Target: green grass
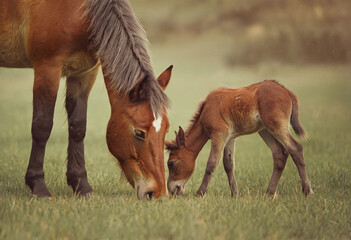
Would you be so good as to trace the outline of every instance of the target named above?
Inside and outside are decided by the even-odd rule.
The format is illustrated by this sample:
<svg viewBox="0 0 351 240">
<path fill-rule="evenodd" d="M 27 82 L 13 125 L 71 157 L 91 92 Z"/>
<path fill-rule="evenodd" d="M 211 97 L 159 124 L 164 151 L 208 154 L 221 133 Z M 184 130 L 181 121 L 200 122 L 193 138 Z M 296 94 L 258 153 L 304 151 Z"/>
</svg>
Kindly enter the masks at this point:
<svg viewBox="0 0 351 240">
<path fill-rule="evenodd" d="M 29 198 L 30 191 L 23 183 L 31 146 L 31 94 L 33 70 L 20 70 L 0 69 L 0 239 L 198 239 L 351 239 L 351 233 L 351 83 L 349 66 L 326 65 L 310 66 L 288 66 L 277 64 L 264 64 L 251 68 L 238 67 L 229 69 L 224 67 L 222 61 L 226 51 L 224 45 L 212 49 L 210 41 L 193 41 L 176 41 L 152 47 L 156 73 L 160 73 L 171 64 L 175 65 L 173 76 L 167 92 L 173 103 L 173 109 L 169 114 L 171 126 L 167 139 L 173 138 L 178 125 L 185 127 L 197 107 L 198 101 L 205 97 L 210 90 L 221 86 L 240 87 L 265 79 L 277 79 L 298 95 L 300 102 L 300 112 L 301 120 L 309 134 L 309 141 L 303 143 L 307 169 L 315 195 L 309 199 L 303 196 L 297 171 L 290 158 L 278 187 L 278 196 L 274 199 L 264 196 L 271 174 L 273 165 L 270 151 L 256 134 L 239 138 L 237 144 L 235 172 L 240 194 L 237 198 L 231 198 L 228 184 L 221 162 L 210 185 L 207 196 L 201 199 L 195 198 L 194 194 L 201 182 L 209 152 L 208 143 L 199 156 L 194 176 L 188 184 L 185 196 L 142 202 L 137 200 L 135 191 L 124 181 L 120 179 L 120 172 L 105 143 L 105 130 L 109 115 L 109 105 L 101 74 L 92 91 L 89 103 L 86 143 L 86 163 L 89 179 L 95 191 L 95 195 L 88 199 L 74 198 L 65 180 L 67 136 L 67 125 L 64 107 L 64 81 L 62 81 L 56 107 L 53 131 L 47 147 L 45 162 L 46 183 L 54 197 L 52 201 Z"/>
</svg>

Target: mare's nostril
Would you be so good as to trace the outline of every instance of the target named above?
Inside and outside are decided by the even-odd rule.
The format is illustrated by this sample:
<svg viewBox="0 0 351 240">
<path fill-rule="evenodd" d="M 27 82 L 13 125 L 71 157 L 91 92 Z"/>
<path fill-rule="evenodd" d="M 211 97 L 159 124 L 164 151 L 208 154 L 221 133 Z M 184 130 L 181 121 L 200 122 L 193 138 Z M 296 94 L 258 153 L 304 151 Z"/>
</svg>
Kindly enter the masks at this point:
<svg viewBox="0 0 351 240">
<path fill-rule="evenodd" d="M 145 195 L 146 199 L 151 200 L 154 195 L 155 195 L 155 191 L 153 190 L 146 192 Z"/>
</svg>

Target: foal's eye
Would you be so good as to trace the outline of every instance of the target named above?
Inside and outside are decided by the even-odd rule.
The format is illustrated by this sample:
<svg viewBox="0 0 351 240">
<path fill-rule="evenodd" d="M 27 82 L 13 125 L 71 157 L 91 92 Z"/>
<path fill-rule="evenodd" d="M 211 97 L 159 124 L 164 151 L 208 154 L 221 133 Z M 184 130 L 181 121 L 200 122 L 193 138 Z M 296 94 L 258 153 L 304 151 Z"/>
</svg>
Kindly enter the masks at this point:
<svg viewBox="0 0 351 240">
<path fill-rule="evenodd" d="M 146 134 L 144 130 L 134 128 L 133 131 L 133 133 L 134 137 L 140 140 L 145 141 L 145 138 Z"/>
<path fill-rule="evenodd" d="M 172 160 L 174 161 L 169 161 L 168 164 L 168 168 L 170 169 L 174 167 L 176 163 L 176 160 Z"/>
</svg>

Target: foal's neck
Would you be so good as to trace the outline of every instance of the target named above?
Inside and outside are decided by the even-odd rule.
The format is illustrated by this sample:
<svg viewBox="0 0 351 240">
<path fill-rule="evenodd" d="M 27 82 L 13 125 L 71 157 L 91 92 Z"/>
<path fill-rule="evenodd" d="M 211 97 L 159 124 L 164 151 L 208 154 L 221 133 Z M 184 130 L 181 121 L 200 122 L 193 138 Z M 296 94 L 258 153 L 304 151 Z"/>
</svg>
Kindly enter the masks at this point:
<svg viewBox="0 0 351 240">
<path fill-rule="evenodd" d="M 205 144 L 208 140 L 209 138 L 205 132 L 200 122 L 200 120 L 197 120 L 187 132 L 186 130 L 186 148 L 193 153 L 194 159 L 195 160 Z"/>
</svg>

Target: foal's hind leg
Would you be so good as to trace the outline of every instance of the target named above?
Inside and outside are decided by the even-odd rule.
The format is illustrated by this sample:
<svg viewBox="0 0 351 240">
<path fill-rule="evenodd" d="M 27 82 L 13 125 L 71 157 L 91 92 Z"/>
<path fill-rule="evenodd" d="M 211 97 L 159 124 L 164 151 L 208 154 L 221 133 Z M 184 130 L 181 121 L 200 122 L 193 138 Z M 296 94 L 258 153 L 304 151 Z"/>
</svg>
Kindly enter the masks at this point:
<svg viewBox="0 0 351 240">
<path fill-rule="evenodd" d="M 268 130 L 265 129 L 261 131 L 260 130 L 259 134 L 265 142 L 272 152 L 274 162 L 274 166 L 272 176 L 267 189 L 267 194 L 272 195 L 272 196 L 275 194 L 278 183 L 281 177 L 283 171 L 285 167 L 289 154 L 286 148 L 271 134 L 270 134 Z"/>
<path fill-rule="evenodd" d="M 53 64 L 51 67 L 47 60 L 46 65 L 34 66 L 33 104 L 33 116 L 31 133 L 32 131 L 32 147 L 28 166 L 25 177 L 25 181 L 32 191 L 32 195 L 42 198 L 43 197 L 51 197 L 51 195 L 45 184 L 43 166 L 46 144 L 49 138 L 53 124 L 54 109 L 61 75 L 61 68 Z"/>
<path fill-rule="evenodd" d="M 271 132 L 273 136 L 274 136 L 281 142 L 282 142 L 287 149 L 293 160 L 298 170 L 301 179 L 302 189 L 303 192 L 306 196 L 313 193 L 310 182 L 307 175 L 304 158 L 303 153 L 303 148 L 301 144 L 296 140 L 293 137 L 288 129 L 285 129 L 287 130 L 278 133 L 276 132 Z"/>
<path fill-rule="evenodd" d="M 86 130 L 87 101 L 88 99 L 89 93 L 95 81 L 98 70 L 96 66 L 94 69 L 83 75 L 77 76 L 71 76 L 67 78 L 66 103 L 66 108 L 68 116 L 69 140 L 67 162 L 67 182 L 72 188 L 75 194 L 86 195 L 92 192 L 93 190 L 88 181 L 85 167 L 84 150 L 84 141 Z"/>
<path fill-rule="evenodd" d="M 235 164 L 235 139 L 230 139 L 232 140 L 229 140 L 224 149 L 223 154 L 223 162 L 224 166 L 228 179 L 229 184 L 231 191 L 231 196 L 236 196 L 238 192 L 237 186 L 234 174 Z"/>
</svg>

